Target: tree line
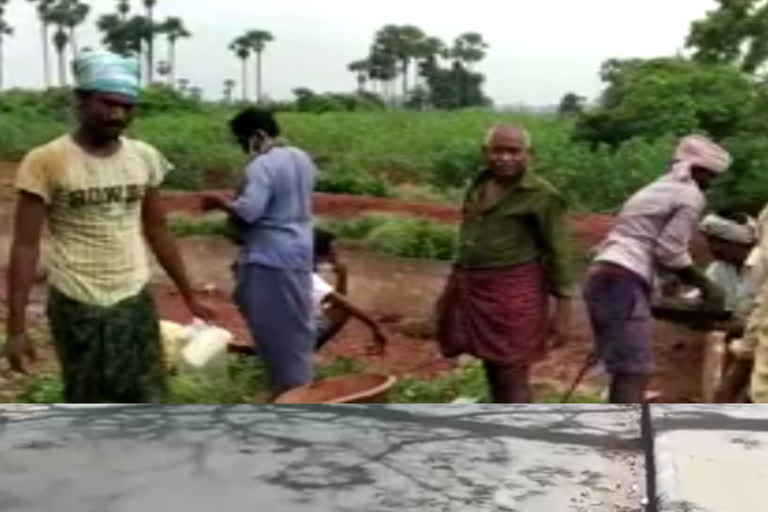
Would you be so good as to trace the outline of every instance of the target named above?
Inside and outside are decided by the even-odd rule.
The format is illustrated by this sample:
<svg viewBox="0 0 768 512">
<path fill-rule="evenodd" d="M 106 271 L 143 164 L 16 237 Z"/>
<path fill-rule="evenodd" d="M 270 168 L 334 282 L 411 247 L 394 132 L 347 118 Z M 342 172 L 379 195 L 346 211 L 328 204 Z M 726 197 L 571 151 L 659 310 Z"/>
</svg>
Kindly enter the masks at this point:
<svg viewBox="0 0 768 512">
<path fill-rule="evenodd" d="M 482 88 L 485 77 L 474 70 L 475 65 L 484 59 L 490 46 L 478 32 L 469 32 L 459 35 L 450 45 L 435 36 L 430 36 L 416 25 L 390 25 L 383 27 L 375 34 L 366 57 L 349 64 L 348 70 L 356 74 L 359 92 L 366 92 L 370 83 L 373 92 L 400 104 L 414 108 L 432 107 L 437 108 L 456 108 L 489 104 L 490 100 L 483 95 Z M 401 90 L 399 96 L 395 91 L 396 83 L 400 78 Z"/>
<path fill-rule="evenodd" d="M 156 84 L 155 75 L 163 77 L 161 82 L 194 96 L 202 94 L 200 88 L 191 86 L 188 79 L 177 78 L 176 49 L 178 41 L 192 36 L 181 17 L 171 16 L 159 21 L 154 14 L 159 0 L 140 0 L 140 12 L 136 12 L 131 0 L 116 0 L 114 13 L 105 14 L 96 19 L 96 25 L 102 37 L 101 42 L 104 47 L 121 55 L 139 57 L 142 63 L 143 83 Z M 90 49 L 79 47 L 77 36 L 79 28 L 88 21 L 92 11 L 91 6 L 82 0 L 26 0 L 36 8 L 39 21 L 42 46 L 43 81 L 46 88 L 55 86 L 64 87 L 68 86 L 68 55 L 75 57 L 80 51 Z M 275 39 L 269 32 L 262 30 L 248 30 L 245 34 L 235 39 L 229 47 L 243 63 L 242 94 L 244 100 L 248 99 L 246 66 L 251 55 L 255 55 L 257 62 L 257 80 L 256 99 L 262 98 L 261 57 L 267 43 Z M 13 36 L 14 30 L 6 14 L 10 0 L 0 0 L 0 90 L 3 86 L 3 39 Z M 167 46 L 165 59 L 156 59 L 156 45 L 158 38 L 164 38 Z M 231 97 L 236 84 L 231 78 L 224 81 L 225 96 Z M 56 53 L 58 72 L 57 80 L 53 79 L 51 49 Z"/>
<path fill-rule="evenodd" d="M 355 74 L 360 95 L 370 98 L 374 97 L 387 103 L 414 108 L 454 108 L 489 104 L 482 90 L 485 77 L 473 68 L 485 58 L 488 47 L 481 34 L 474 32 L 464 33 L 448 44 L 413 25 L 386 25 L 375 34 L 366 57 L 350 64 L 347 70 Z M 176 50 L 179 41 L 193 36 L 181 17 L 171 16 L 159 21 L 154 13 L 159 0 L 139 0 L 138 12 L 130 0 L 115 0 L 115 11 L 101 16 L 95 21 L 104 47 L 121 55 L 139 57 L 142 63 L 142 79 L 145 84 L 163 83 L 193 97 L 200 96 L 203 92 L 186 79 L 177 77 Z M 68 86 L 68 56 L 75 57 L 82 49 L 78 43 L 78 30 L 88 21 L 92 11 L 91 6 L 83 0 L 27 0 L 37 10 L 42 44 L 43 81 L 46 88 Z M 258 102 L 264 101 L 263 72 L 263 56 L 268 44 L 275 40 L 274 35 L 265 29 L 250 29 L 233 39 L 227 47 L 241 63 L 240 100 L 249 101 L 252 97 Z M 9 0 L 0 0 L 0 90 L 3 85 L 3 41 L 15 32 L 5 14 Z M 228 102 L 235 101 L 236 80 L 229 78 L 223 81 L 223 99 Z M 165 39 L 166 53 L 164 58 L 157 59 L 157 40 Z M 51 50 L 55 52 L 58 75 L 54 80 Z M 254 76 L 253 97 L 249 85 L 251 68 Z M 398 94 L 396 85 L 398 79 L 402 85 Z"/>
<path fill-rule="evenodd" d="M 768 0 L 717 0 L 715 7 L 698 20 L 693 21 L 684 43 L 687 50 L 676 55 L 642 59 L 607 59 L 601 67 L 600 76 L 606 87 L 592 105 L 587 105 L 584 98 L 574 93 L 565 94 L 560 105 L 560 112 L 573 118 L 573 139 L 590 145 L 594 149 L 620 150 L 639 141 L 672 140 L 681 135 L 693 132 L 703 132 L 722 143 L 734 156 L 734 166 L 711 193 L 712 204 L 717 208 L 735 208 L 756 213 L 768 202 L 768 181 L 764 178 L 768 164 L 768 64 Z"/>
</svg>

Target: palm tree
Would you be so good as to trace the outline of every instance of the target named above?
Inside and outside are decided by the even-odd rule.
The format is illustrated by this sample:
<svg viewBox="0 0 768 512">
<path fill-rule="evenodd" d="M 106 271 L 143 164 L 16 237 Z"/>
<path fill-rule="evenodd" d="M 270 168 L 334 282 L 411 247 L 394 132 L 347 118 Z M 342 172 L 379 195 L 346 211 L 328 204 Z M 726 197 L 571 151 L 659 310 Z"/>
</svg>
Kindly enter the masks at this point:
<svg viewBox="0 0 768 512">
<path fill-rule="evenodd" d="M 356 75 L 358 86 L 358 92 L 361 93 L 365 92 L 366 85 L 370 68 L 370 64 L 368 59 L 361 59 L 363 60 L 354 61 L 348 65 L 348 70 Z"/>
<path fill-rule="evenodd" d="M 485 58 L 489 45 L 486 43 L 481 34 L 473 32 L 468 32 L 457 37 L 452 48 L 450 53 L 455 62 L 457 62 L 470 69 L 474 63 L 481 61 Z"/>
<path fill-rule="evenodd" d="M 399 64 L 399 69 L 395 70 L 402 75 L 402 94 L 404 100 L 407 96 L 409 87 L 409 81 L 410 67 L 413 59 L 418 58 L 425 38 L 424 32 L 418 27 L 411 25 L 400 26 L 394 25 L 386 25 L 375 35 L 374 52 L 387 53 L 393 57 Z"/>
<path fill-rule="evenodd" d="M 178 84 L 178 88 L 181 94 L 185 94 L 187 91 L 190 84 L 190 80 L 185 78 L 180 78 L 182 79 L 178 79 L 177 84 Z"/>
<path fill-rule="evenodd" d="M 118 0 L 118 4 L 117 9 L 119 17 L 122 21 L 126 21 L 131 9 L 130 0 Z"/>
<path fill-rule="evenodd" d="M 418 64 L 419 70 L 419 74 L 422 78 L 427 79 L 439 65 L 439 59 L 448 57 L 448 50 L 445 44 L 441 39 L 434 37 L 428 37 L 423 40 L 417 53 Z"/>
<path fill-rule="evenodd" d="M 53 44 L 58 56 L 59 80 L 59 86 L 64 88 L 67 84 L 66 59 L 66 48 L 70 41 L 63 24 L 57 24 L 57 28 L 53 37 Z"/>
<path fill-rule="evenodd" d="M 397 77 L 397 63 L 396 58 L 392 52 L 387 48 L 374 44 L 371 50 L 369 61 L 369 78 L 375 82 L 380 83 L 380 91 L 383 97 L 391 102 L 393 98 L 392 89 L 393 82 Z"/>
<path fill-rule="evenodd" d="M 256 56 L 256 99 L 257 103 L 262 103 L 262 55 L 268 42 L 274 41 L 274 37 L 270 32 L 262 30 L 253 30 L 247 33 L 246 37 L 250 44 L 252 49 Z"/>
<path fill-rule="evenodd" d="M 40 21 L 41 29 L 41 35 L 43 58 L 43 67 L 44 83 L 46 88 L 51 87 L 50 56 L 50 43 L 49 39 L 50 13 L 54 0 L 27 0 L 37 5 L 37 10 Z"/>
<path fill-rule="evenodd" d="M 147 62 L 147 80 L 150 85 L 153 81 L 154 67 L 154 37 L 156 32 L 159 27 L 156 26 L 154 22 L 154 9 L 157 4 L 157 0 L 143 0 L 143 3 L 146 10 L 146 17 L 148 21 L 148 24 L 151 28 L 147 35 L 147 56 L 146 54 Z"/>
<path fill-rule="evenodd" d="M 143 16 L 134 16 L 127 20 L 122 20 L 117 14 L 108 14 L 102 16 L 97 23 L 97 27 L 103 33 L 102 42 L 110 51 L 125 56 L 141 56 L 142 46 L 142 42 L 146 41 L 151 30 L 147 18 Z"/>
<path fill-rule="evenodd" d="M 175 84 L 176 66 L 176 43 L 178 39 L 191 37 L 191 33 L 186 28 L 182 20 L 177 17 L 168 17 L 160 26 L 160 32 L 165 33 L 168 43 L 168 61 L 170 65 L 170 75 L 169 80 L 171 84 Z"/>
<path fill-rule="evenodd" d="M 113 52 L 126 57 L 130 56 L 134 56 L 141 59 L 142 53 L 142 46 L 148 39 L 153 29 L 148 20 L 145 16 L 136 15 L 126 20 L 121 19 L 120 15 L 116 14 L 109 14 L 101 16 L 97 23 L 98 29 L 103 33 L 102 42 L 104 46 Z"/>
<path fill-rule="evenodd" d="M 0 92 L 3 88 L 4 84 L 4 65 L 3 44 L 4 38 L 13 35 L 13 29 L 4 17 L 4 7 L 8 0 L 0 0 Z"/>
<path fill-rule="evenodd" d="M 241 60 L 242 68 L 241 78 L 242 94 L 242 101 L 248 101 L 248 92 L 247 81 L 248 77 L 247 68 L 247 62 L 251 54 L 252 44 L 246 35 L 237 38 L 230 44 L 229 49 Z"/>
<path fill-rule="evenodd" d="M 102 44 L 109 50 L 113 52 L 124 56 L 129 53 L 126 48 L 126 44 L 124 31 L 125 23 L 118 14 L 107 14 L 100 17 L 97 22 L 97 27 L 102 33 Z"/>
<path fill-rule="evenodd" d="M 226 79 L 223 84 L 224 86 L 224 98 L 226 103 L 231 104 L 233 99 L 233 95 L 234 89 L 236 85 L 236 81 L 233 79 Z"/>
<path fill-rule="evenodd" d="M 161 76 L 165 78 L 170 76 L 171 72 L 171 64 L 166 60 L 162 60 L 157 62 L 156 69 L 156 73 Z"/>
<path fill-rule="evenodd" d="M 48 18 L 49 22 L 55 25 L 56 29 L 53 36 L 53 44 L 58 56 L 59 87 L 65 87 L 67 83 L 66 48 L 71 42 L 69 31 L 70 24 L 73 19 L 73 12 L 74 2 L 71 0 L 59 0 L 56 4 L 51 7 Z"/>
<path fill-rule="evenodd" d="M 69 29 L 69 35 L 73 56 L 77 57 L 79 53 L 79 48 L 77 43 L 76 30 L 77 27 L 85 22 L 90 12 L 90 6 L 77 0 L 69 0 L 69 11 L 66 20 L 66 24 Z"/>
</svg>

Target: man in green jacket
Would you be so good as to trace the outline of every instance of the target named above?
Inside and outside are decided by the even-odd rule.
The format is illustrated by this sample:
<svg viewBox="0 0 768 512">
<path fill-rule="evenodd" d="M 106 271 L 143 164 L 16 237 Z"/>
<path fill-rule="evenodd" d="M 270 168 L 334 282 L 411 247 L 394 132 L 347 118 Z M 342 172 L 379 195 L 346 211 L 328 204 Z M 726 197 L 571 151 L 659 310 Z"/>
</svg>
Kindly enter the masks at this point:
<svg viewBox="0 0 768 512">
<path fill-rule="evenodd" d="M 566 204 L 555 188 L 530 170 L 530 138 L 523 128 L 501 123 L 488 132 L 484 147 L 486 167 L 469 188 L 464 203 L 458 257 L 440 302 L 438 313 L 438 337 L 444 356 L 449 357 L 470 354 L 484 361 L 494 403 L 526 403 L 531 401 L 530 372 L 532 364 L 546 357 L 550 344 L 559 347 L 565 343 L 570 320 L 571 286 L 569 247 L 565 218 Z M 549 316 L 549 296 L 555 296 L 557 304 L 554 319 Z"/>
</svg>

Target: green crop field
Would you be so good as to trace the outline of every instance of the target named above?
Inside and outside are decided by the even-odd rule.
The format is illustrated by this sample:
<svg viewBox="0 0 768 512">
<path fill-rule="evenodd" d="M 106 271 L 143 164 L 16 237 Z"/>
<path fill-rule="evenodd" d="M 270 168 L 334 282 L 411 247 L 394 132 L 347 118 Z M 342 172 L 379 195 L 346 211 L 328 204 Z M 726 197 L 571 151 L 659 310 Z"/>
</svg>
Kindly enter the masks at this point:
<svg viewBox="0 0 768 512">
<path fill-rule="evenodd" d="M 524 125 L 532 134 L 536 168 L 559 187 L 577 211 L 604 211 L 617 207 L 628 193 L 660 173 L 664 166 L 672 143 L 669 139 L 650 142 L 631 140 L 614 151 L 604 147 L 592 150 L 586 144 L 570 141 L 570 122 L 553 116 L 500 113 L 487 110 L 467 110 L 455 112 L 396 112 L 280 113 L 279 119 L 287 139 L 313 154 L 323 172 L 318 190 L 376 196 L 398 196 L 407 184 L 410 196 L 423 197 L 453 201 L 460 197 L 459 191 L 480 165 L 480 150 L 485 130 L 495 122 L 513 121 Z M 175 111 L 140 116 L 130 133 L 158 147 L 176 167 L 166 184 L 169 188 L 197 190 L 209 186 L 228 186 L 235 183 L 245 159 L 227 133 L 227 120 L 233 111 L 214 107 L 199 111 Z M 0 115 L 0 159 L 19 160 L 29 149 L 67 131 L 68 122 L 46 114 L 21 111 Z"/>
</svg>

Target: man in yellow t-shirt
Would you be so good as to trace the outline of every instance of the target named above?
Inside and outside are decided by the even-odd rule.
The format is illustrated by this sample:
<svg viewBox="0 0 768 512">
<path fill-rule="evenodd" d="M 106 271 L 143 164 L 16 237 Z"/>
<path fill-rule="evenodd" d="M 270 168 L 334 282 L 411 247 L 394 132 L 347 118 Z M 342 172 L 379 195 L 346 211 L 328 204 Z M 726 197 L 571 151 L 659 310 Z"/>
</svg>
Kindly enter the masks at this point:
<svg viewBox="0 0 768 512">
<path fill-rule="evenodd" d="M 156 309 L 148 289 L 150 271 L 145 241 L 179 289 L 193 315 L 208 320 L 213 313 L 195 299 L 173 237 L 169 233 L 158 190 L 170 165 L 157 150 L 147 144 L 121 136 L 131 122 L 139 88 L 137 61 L 108 53 L 86 52 L 75 61 L 76 99 L 79 124 L 73 135 L 68 134 L 31 151 L 22 161 L 17 178 L 18 199 L 9 275 L 9 311 L 6 354 L 13 369 L 24 372 L 23 356 L 35 357 L 27 337 L 25 312 L 38 261 L 42 227 L 47 222 L 50 234 L 50 249 L 46 259 L 49 285 L 48 316 L 65 386 L 65 397 L 68 402 L 88 403 L 101 402 L 139 403 L 163 400 L 165 392 L 165 376 Z"/>
</svg>

